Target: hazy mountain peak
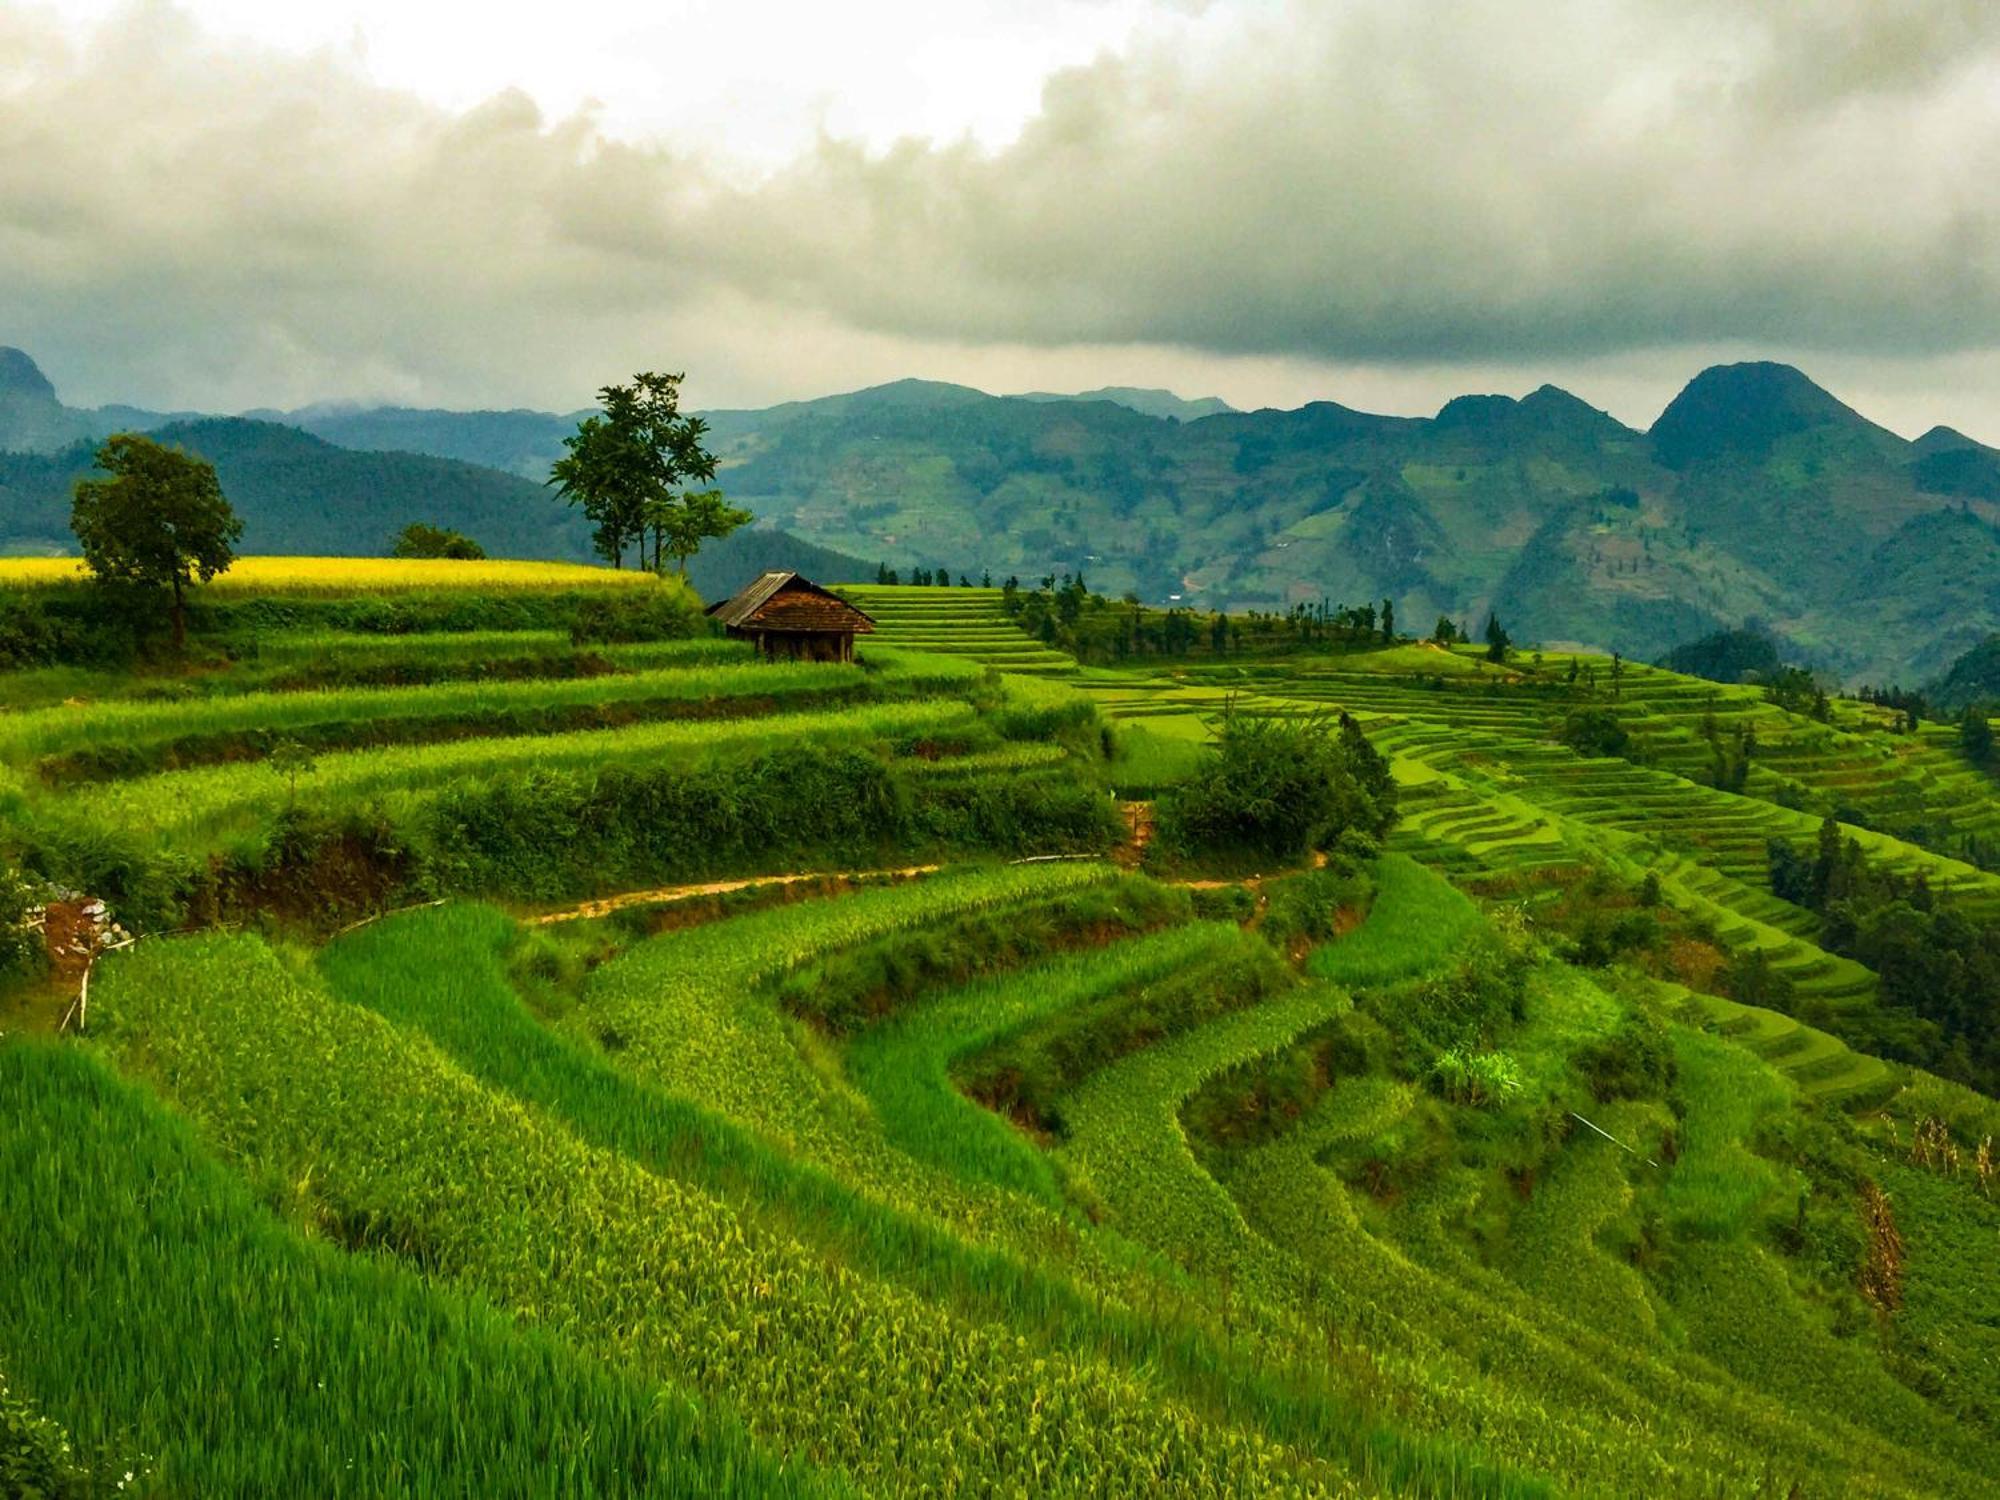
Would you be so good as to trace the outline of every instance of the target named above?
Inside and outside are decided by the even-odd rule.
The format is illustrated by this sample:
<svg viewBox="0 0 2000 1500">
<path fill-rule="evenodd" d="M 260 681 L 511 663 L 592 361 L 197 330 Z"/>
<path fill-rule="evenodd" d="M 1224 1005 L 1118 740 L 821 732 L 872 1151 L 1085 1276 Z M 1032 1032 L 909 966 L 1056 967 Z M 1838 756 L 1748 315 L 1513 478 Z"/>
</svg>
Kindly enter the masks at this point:
<svg viewBox="0 0 2000 1500">
<path fill-rule="evenodd" d="M 1630 433 L 1617 419 L 1557 386 L 1545 384 L 1520 400 L 1503 395 L 1464 395 L 1447 402 L 1433 420 L 1439 429 L 1531 429 L 1546 432 L 1565 430 L 1589 436 Z"/>
<path fill-rule="evenodd" d="M 1513 415 L 1519 403 L 1512 397 L 1497 394 L 1479 395 L 1468 394 L 1452 398 L 1438 412 L 1434 420 L 1441 427 L 1489 426 L 1505 420 Z"/>
<path fill-rule="evenodd" d="M 0 346 L 0 395 L 43 401 L 52 404 L 58 401 L 55 388 L 27 353 L 11 346 Z"/>
<path fill-rule="evenodd" d="M 1761 460 L 1781 438 L 1817 427 L 1843 426 L 1880 431 L 1793 366 L 1775 362 L 1759 361 L 1709 367 L 1696 376 L 1668 406 L 1650 430 L 1655 452 L 1661 462 L 1676 469 L 1725 454 Z"/>
<path fill-rule="evenodd" d="M 1071 394 L 1037 391 L 1020 393 L 1017 399 L 1040 402 L 1110 402 L 1149 416 L 1189 421 L 1209 416 L 1233 412 L 1237 409 L 1218 397 L 1184 398 L 1167 389 L 1124 386 L 1106 386 Z"/>
<path fill-rule="evenodd" d="M 1920 458 L 1942 453 L 1973 451 L 1990 453 L 1996 451 L 1952 427 L 1941 424 L 1930 429 L 1912 443 L 1913 449 Z"/>
</svg>

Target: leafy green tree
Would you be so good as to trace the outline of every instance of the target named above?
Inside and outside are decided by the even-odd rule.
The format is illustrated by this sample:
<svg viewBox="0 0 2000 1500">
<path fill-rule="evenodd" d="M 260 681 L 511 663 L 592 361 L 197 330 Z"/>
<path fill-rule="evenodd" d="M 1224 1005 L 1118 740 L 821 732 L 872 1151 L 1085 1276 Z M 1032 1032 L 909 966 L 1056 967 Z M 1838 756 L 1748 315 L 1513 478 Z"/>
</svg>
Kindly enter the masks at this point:
<svg viewBox="0 0 2000 1500">
<path fill-rule="evenodd" d="M 696 521 L 676 521 L 673 513 L 694 498 L 677 492 L 689 481 L 713 481 L 718 461 L 702 444 L 708 429 L 702 418 L 679 412 L 680 374 L 664 375 L 647 372 L 636 375 L 630 385 L 608 385 L 599 391 L 601 411 L 585 418 L 564 442 L 565 455 L 552 466 L 548 481 L 567 502 L 580 506 L 595 527 L 593 542 L 599 554 L 620 568 L 627 546 L 637 546 L 642 567 L 647 533 L 655 539 L 654 567 L 658 567 L 667 537 L 700 530 Z M 718 523 L 718 512 L 709 510 L 708 523 Z M 683 559 L 699 547 L 698 537 Z"/>
<path fill-rule="evenodd" d="M 486 552 L 478 542 L 458 531 L 421 522 L 411 522 L 398 532 L 391 546 L 391 557 L 409 559 L 437 558 L 459 560 L 478 560 L 486 557 Z"/>
<path fill-rule="evenodd" d="M 1967 758 L 1977 765 L 1985 766 L 1993 763 L 1995 756 L 1995 737 L 1990 718 L 1976 705 L 1968 705 L 1962 713 L 1958 728 L 1960 746 Z"/>
<path fill-rule="evenodd" d="M 1440 614 L 1435 624 L 1431 640 L 1439 645 L 1449 645 L 1455 643 L 1459 638 L 1457 626 L 1447 615 Z"/>
<path fill-rule="evenodd" d="M 1382 640 L 1386 645 L 1395 641 L 1395 624 L 1393 602 L 1386 597 L 1382 603 L 1380 615 Z"/>
<path fill-rule="evenodd" d="M 709 490 L 684 494 L 664 503 L 654 515 L 656 529 L 654 567 L 661 568 L 661 552 L 675 560 L 680 574 L 685 578 L 688 561 L 705 541 L 725 537 L 752 519 L 750 511 L 727 505 L 720 490 Z"/>
<path fill-rule="evenodd" d="M 1557 740 L 1587 757 L 1625 757 L 1630 746 L 1630 734 L 1615 711 L 1601 707 L 1588 707 L 1571 711 L 1554 735 Z"/>
<path fill-rule="evenodd" d="M 143 435 L 127 433 L 111 436 L 97 450 L 94 461 L 106 477 L 88 476 L 76 482 L 70 523 L 93 575 L 102 582 L 171 590 L 173 644 L 178 651 L 186 642 L 184 591 L 196 581 L 206 582 L 229 568 L 244 525 L 224 495 L 212 465 L 177 448 L 166 447 Z"/>
<path fill-rule="evenodd" d="M 1486 659 L 1494 663 L 1502 665 L 1506 661 L 1512 642 L 1497 616 L 1497 612 L 1490 612 L 1484 634 L 1487 645 Z"/>
<path fill-rule="evenodd" d="M 317 767 L 316 759 L 306 745 L 294 738 L 286 737 L 273 746 L 267 763 L 272 771 L 286 782 L 288 807 L 295 803 L 299 776 L 311 774 Z"/>
<path fill-rule="evenodd" d="M 1348 832 L 1365 839 L 1381 837 L 1394 820 L 1394 784 L 1386 763 L 1349 719 L 1339 723 L 1322 716 L 1295 718 L 1249 714 L 1232 708 L 1224 716 L 1214 751 L 1188 779 L 1162 793 L 1156 805 L 1156 837 L 1166 851 L 1182 854 L 1224 853 L 1291 861 L 1317 850 L 1331 850 Z"/>
</svg>

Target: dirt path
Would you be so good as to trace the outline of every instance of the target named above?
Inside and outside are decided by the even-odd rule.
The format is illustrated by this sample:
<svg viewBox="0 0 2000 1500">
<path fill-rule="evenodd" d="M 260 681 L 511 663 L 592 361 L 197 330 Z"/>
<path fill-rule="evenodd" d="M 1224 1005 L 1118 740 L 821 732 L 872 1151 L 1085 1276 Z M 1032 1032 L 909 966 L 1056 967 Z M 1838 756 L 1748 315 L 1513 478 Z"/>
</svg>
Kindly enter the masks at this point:
<svg viewBox="0 0 2000 1500">
<path fill-rule="evenodd" d="M 809 881 L 848 882 L 879 879 L 912 878 L 937 872 L 943 867 L 937 863 L 904 867 L 858 871 L 810 871 L 758 876 L 670 886 L 621 893 L 585 902 L 570 908 L 520 917 L 523 925 L 546 925 L 568 921 L 599 918 L 625 908 L 642 905 L 665 904 L 683 900 L 725 894 L 754 887 L 789 885 Z"/>
</svg>

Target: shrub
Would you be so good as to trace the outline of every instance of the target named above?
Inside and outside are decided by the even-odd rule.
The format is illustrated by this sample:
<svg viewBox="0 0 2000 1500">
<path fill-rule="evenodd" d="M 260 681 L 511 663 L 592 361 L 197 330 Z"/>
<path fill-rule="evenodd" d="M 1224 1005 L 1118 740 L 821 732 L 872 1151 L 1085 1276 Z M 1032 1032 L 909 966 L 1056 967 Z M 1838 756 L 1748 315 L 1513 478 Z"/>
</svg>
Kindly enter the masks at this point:
<svg viewBox="0 0 2000 1500">
<path fill-rule="evenodd" d="M 709 628 L 690 595 L 683 591 L 662 589 L 629 590 L 588 596 L 578 607 L 570 627 L 573 644 L 642 642 L 694 636 Z"/>
<path fill-rule="evenodd" d="M 1368 743 L 1351 717 L 1342 715 L 1337 724 L 1323 716 L 1283 718 L 1247 714 L 1233 709 L 1225 716 L 1214 751 L 1182 784 L 1163 791 L 1156 804 L 1155 844 L 1171 856 L 1232 855 L 1292 862 L 1334 845 L 1344 833 L 1354 831 L 1380 838 L 1394 822 L 1394 787 L 1385 761 Z"/>
<path fill-rule="evenodd" d="M 1350 914 L 1365 905 L 1372 886 L 1367 875 L 1342 863 L 1268 883 L 1265 888 L 1266 906 L 1259 930 L 1274 947 L 1295 957 L 1306 948 L 1335 937 L 1343 911 Z"/>
<path fill-rule="evenodd" d="M 392 544 L 391 556 L 399 559 L 430 558 L 457 560 L 480 560 L 486 557 L 485 549 L 476 541 L 460 532 L 419 521 L 409 523 L 398 532 Z"/>
<path fill-rule="evenodd" d="M 38 1413 L 10 1388 L 4 1374 L 0 1374 L 0 1495 L 38 1500 L 77 1500 L 109 1490 L 109 1486 L 96 1483 L 88 1469 L 77 1459 L 67 1435 L 58 1423 Z"/>
<path fill-rule="evenodd" d="M 1663 1097 L 1677 1078 L 1677 1065 L 1670 1037 L 1663 1026 L 1646 1014 L 1632 1013 L 1609 1035 L 1593 1040 L 1575 1054 L 1574 1063 L 1598 1102 Z"/>
<path fill-rule="evenodd" d="M 1519 1066 L 1507 1053 L 1497 1051 L 1470 1053 L 1454 1048 L 1439 1054 L 1431 1069 L 1430 1078 L 1443 1096 L 1452 1102 L 1479 1107 L 1502 1104 L 1520 1093 L 1525 1085 Z"/>
<path fill-rule="evenodd" d="M 1614 711 L 1601 707 L 1579 709 L 1570 713 L 1556 731 L 1555 738 L 1585 757 L 1621 757 L 1627 754 L 1630 743 L 1630 735 Z"/>
<path fill-rule="evenodd" d="M 1048 955 L 1189 919 L 1188 895 L 1140 877 L 1130 876 L 1043 900 L 967 912 L 933 924 L 902 929 L 837 953 L 789 974 L 777 992 L 780 1005 L 836 1034 L 850 1034 L 901 1009 L 926 990 L 965 984 L 979 974 L 1013 969 Z"/>
</svg>

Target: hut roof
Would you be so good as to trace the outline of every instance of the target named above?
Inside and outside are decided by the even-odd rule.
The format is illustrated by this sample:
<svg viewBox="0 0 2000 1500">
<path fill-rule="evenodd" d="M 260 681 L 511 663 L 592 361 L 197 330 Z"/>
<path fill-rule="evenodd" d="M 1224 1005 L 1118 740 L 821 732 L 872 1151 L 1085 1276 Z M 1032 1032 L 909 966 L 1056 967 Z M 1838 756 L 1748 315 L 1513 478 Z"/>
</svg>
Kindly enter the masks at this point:
<svg viewBox="0 0 2000 1500">
<path fill-rule="evenodd" d="M 708 613 L 726 627 L 800 631 L 873 633 L 874 623 L 870 617 L 828 590 L 791 571 L 776 570 L 763 573 L 732 598 L 710 607 Z"/>
</svg>

